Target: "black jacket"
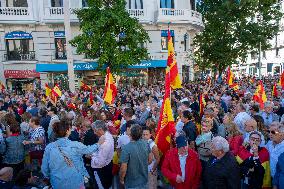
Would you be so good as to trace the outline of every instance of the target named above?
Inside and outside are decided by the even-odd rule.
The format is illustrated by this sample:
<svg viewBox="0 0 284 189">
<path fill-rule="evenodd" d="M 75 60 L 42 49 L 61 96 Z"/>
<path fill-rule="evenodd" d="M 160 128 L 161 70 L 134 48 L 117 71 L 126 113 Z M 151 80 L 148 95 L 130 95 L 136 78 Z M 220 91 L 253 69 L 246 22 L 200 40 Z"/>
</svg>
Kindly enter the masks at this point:
<svg viewBox="0 0 284 189">
<path fill-rule="evenodd" d="M 238 164 L 234 156 L 229 152 L 222 158 L 214 162 L 215 158 L 211 157 L 209 161 L 206 164 L 203 171 L 203 189 L 240 189 L 241 187 L 240 169 Z"/>
<path fill-rule="evenodd" d="M 185 132 L 187 140 L 188 140 L 188 143 L 192 142 L 190 141 L 195 141 L 197 137 L 197 129 L 195 124 L 191 121 L 187 122 L 189 123 L 184 124 L 183 131 Z"/>
</svg>

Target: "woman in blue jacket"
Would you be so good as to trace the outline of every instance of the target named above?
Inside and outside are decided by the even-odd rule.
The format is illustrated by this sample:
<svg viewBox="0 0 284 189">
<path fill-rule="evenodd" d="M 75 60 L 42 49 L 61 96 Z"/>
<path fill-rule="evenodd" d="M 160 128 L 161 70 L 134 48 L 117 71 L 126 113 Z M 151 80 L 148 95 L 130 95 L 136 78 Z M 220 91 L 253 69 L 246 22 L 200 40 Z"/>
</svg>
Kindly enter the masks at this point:
<svg viewBox="0 0 284 189">
<path fill-rule="evenodd" d="M 279 156 L 278 161 L 276 167 L 276 172 L 273 179 L 273 189 L 284 189 L 284 153 L 283 153 Z"/>
<path fill-rule="evenodd" d="M 47 145 L 45 149 L 41 170 L 45 177 L 49 179 L 51 184 L 54 189 L 84 189 L 84 179 L 89 176 L 84 166 L 82 156 L 86 154 L 91 154 L 98 150 L 100 145 L 104 140 L 102 139 L 96 144 L 90 146 L 86 146 L 79 142 L 69 140 L 68 137 L 71 133 L 71 129 L 72 123 L 67 121 L 63 120 L 59 122 L 53 124 L 54 128 L 53 129 L 55 134 L 58 140 Z"/>
</svg>

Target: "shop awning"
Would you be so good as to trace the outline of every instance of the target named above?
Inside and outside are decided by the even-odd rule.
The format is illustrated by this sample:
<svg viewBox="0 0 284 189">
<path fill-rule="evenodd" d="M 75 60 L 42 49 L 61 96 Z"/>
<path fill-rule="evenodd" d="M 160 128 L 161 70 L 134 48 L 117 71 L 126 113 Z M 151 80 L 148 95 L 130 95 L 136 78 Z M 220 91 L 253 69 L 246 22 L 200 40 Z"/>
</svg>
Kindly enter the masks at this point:
<svg viewBox="0 0 284 189">
<path fill-rule="evenodd" d="M 66 63 L 60 63 L 58 64 L 37 64 L 36 67 L 36 71 L 39 72 L 63 72 L 67 71 L 68 68 Z M 157 68 L 165 68 L 167 64 L 167 61 L 165 60 L 151 60 L 147 61 L 143 61 L 139 64 L 130 66 L 127 68 L 134 69 L 138 69 Z M 75 71 L 79 71 L 96 70 L 98 66 L 99 65 L 95 62 L 90 62 L 88 63 L 74 63 L 74 69 Z"/>
<path fill-rule="evenodd" d="M 18 79 L 23 78 L 38 78 L 40 77 L 40 73 L 39 73 L 34 70 L 4 70 L 4 74 L 5 78 L 14 78 Z"/>
<path fill-rule="evenodd" d="M 5 35 L 5 39 L 33 39 L 32 35 L 29 33 L 22 31 L 12 31 L 14 32 L 6 33 Z"/>
</svg>

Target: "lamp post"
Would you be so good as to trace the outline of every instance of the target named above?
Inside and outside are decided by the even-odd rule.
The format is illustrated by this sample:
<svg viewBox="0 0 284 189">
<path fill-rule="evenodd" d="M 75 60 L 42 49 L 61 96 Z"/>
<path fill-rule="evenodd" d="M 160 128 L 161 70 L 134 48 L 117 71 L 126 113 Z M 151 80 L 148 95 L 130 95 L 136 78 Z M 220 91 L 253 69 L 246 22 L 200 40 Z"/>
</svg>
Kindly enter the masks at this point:
<svg viewBox="0 0 284 189">
<path fill-rule="evenodd" d="M 71 32 L 70 15 L 70 4 L 69 0 L 64 0 L 64 21 L 65 29 L 66 45 L 67 63 L 68 69 L 68 73 L 69 89 L 71 92 L 75 92 L 75 80 L 74 69 L 74 65 L 73 67 L 74 61 L 73 54 L 71 45 L 69 42 L 72 38 Z"/>
</svg>

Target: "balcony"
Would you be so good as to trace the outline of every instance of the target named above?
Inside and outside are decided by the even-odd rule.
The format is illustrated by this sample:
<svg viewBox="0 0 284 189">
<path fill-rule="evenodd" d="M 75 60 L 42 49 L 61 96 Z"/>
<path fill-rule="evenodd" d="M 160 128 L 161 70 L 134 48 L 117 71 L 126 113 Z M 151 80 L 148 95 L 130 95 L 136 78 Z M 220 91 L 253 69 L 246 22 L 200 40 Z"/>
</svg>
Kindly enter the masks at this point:
<svg viewBox="0 0 284 189">
<path fill-rule="evenodd" d="M 35 20 L 33 16 L 32 11 L 30 11 L 29 7 L 0 7 L 0 23 L 12 23 L 10 22 L 17 23 L 21 23 L 19 24 L 28 23 L 34 23 L 35 21 Z"/>
<path fill-rule="evenodd" d="M 12 60 L 21 61 L 34 61 L 35 59 L 35 51 L 28 51 L 30 52 L 23 54 L 25 53 L 21 53 L 16 51 L 12 51 L 8 52 L 8 54 L 4 54 L 4 59 L 7 61 L 14 61 Z"/>
<path fill-rule="evenodd" d="M 64 22 L 64 8 L 62 7 L 46 7 L 44 10 L 44 16 L 43 20 L 44 22 L 55 23 L 60 23 Z M 78 22 L 78 19 L 75 13 L 74 12 L 75 9 L 71 8 L 73 9 L 70 9 L 70 16 L 71 22 Z"/>
<path fill-rule="evenodd" d="M 157 22 L 160 23 L 170 23 L 168 22 L 177 23 L 188 23 L 201 26 L 203 27 L 204 26 L 202 20 L 202 15 L 196 11 L 194 11 L 187 9 L 174 9 L 162 8 L 158 10 L 158 15 Z"/>
<path fill-rule="evenodd" d="M 139 22 L 149 22 L 150 20 L 146 10 L 144 9 L 128 9 L 127 12 L 129 13 L 130 17 L 135 18 L 137 18 Z"/>
</svg>

